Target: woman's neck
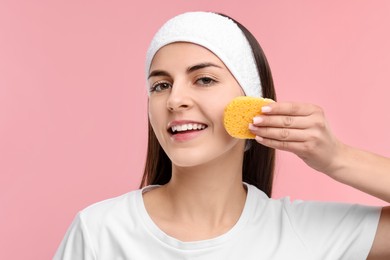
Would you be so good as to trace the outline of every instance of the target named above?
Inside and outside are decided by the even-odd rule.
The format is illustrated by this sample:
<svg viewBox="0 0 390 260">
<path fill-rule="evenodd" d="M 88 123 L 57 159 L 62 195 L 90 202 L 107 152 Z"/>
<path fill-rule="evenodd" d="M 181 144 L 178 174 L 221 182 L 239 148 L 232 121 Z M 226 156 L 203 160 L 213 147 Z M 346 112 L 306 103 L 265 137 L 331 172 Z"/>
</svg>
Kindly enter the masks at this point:
<svg viewBox="0 0 390 260">
<path fill-rule="evenodd" d="M 246 191 L 242 182 L 242 169 L 243 155 L 241 150 L 241 153 L 229 153 L 213 161 L 194 167 L 180 167 L 173 165 L 172 177 L 169 183 L 155 190 L 154 203 L 149 204 L 156 206 L 148 208 L 148 204 L 147 192 L 144 197 L 147 209 L 153 220 L 167 233 L 181 240 L 188 241 L 210 238 L 224 233 L 234 226 L 240 217 L 245 204 L 246 196 Z M 180 231 L 185 229 L 185 233 Z"/>
</svg>

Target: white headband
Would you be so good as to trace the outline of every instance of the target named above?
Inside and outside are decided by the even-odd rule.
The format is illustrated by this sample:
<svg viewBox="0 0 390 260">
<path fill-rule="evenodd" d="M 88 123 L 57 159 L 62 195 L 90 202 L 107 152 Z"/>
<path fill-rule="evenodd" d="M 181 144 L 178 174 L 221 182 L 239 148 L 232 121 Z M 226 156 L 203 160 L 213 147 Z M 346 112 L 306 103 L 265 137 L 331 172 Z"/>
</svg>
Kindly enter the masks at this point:
<svg viewBox="0 0 390 260">
<path fill-rule="evenodd" d="M 164 46 L 174 42 L 188 42 L 197 44 L 208 49 L 219 57 L 235 78 L 247 96 L 262 97 L 260 78 L 252 50 L 244 34 L 234 21 L 218 14 L 209 12 L 189 12 L 177 16 L 167 21 L 155 35 L 149 47 L 146 57 L 146 77 L 148 77 L 152 60 L 157 51 Z"/>
</svg>

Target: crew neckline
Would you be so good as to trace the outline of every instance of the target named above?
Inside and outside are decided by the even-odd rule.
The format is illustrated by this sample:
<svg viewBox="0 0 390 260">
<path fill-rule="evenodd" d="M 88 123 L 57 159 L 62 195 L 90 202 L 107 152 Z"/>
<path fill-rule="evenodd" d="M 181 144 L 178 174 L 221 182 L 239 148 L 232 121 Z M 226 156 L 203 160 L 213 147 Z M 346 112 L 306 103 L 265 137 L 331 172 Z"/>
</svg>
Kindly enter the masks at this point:
<svg viewBox="0 0 390 260">
<path fill-rule="evenodd" d="M 243 210 L 238 220 L 231 229 L 223 234 L 216 237 L 204 240 L 191 241 L 185 242 L 171 236 L 170 236 L 160 229 L 147 212 L 142 195 L 144 193 L 159 187 L 159 185 L 150 185 L 138 190 L 136 197 L 136 203 L 140 219 L 149 233 L 157 239 L 166 244 L 174 248 L 184 250 L 190 250 L 208 248 L 217 246 L 229 240 L 243 228 L 244 228 L 250 217 L 253 213 L 255 206 L 256 196 L 260 196 L 259 195 L 256 191 L 260 191 L 260 195 L 262 198 L 268 198 L 266 194 L 261 191 L 254 186 L 243 182 L 247 189 L 247 194 Z"/>
</svg>

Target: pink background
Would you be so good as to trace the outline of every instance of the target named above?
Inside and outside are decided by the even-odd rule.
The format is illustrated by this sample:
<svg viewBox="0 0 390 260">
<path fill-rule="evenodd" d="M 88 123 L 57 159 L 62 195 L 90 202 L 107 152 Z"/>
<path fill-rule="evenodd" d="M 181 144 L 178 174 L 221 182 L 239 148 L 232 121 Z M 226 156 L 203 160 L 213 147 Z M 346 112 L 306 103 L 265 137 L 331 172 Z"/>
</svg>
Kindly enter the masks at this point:
<svg viewBox="0 0 390 260">
<path fill-rule="evenodd" d="M 144 55 L 150 39 L 159 26 L 170 17 L 184 11 L 197 10 L 219 11 L 230 15 L 248 27 L 258 39 L 266 52 L 273 71 L 279 100 L 312 102 L 322 106 L 337 136 L 346 143 L 390 157 L 389 121 L 390 69 L 390 3 L 386 1 L 355 0 L 343 1 L 208 1 L 204 0 L 138 1 L 135 5 L 130 1 L 24 1 L 2 0 L 0 4 L 0 249 L 0 259 L 50 259 L 77 211 L 94 202 L 130 191 L 138 187 L 143 167 L 146 145 L 146 99 L 144 83 Z M 279 152 L 274 198 L 289 195 L 293 198 L 353 202 L 375 205 L 386 205 L 382 201 L 333 181 L 329 178 L 310 169 L 297 156 Z"/>
</svg>

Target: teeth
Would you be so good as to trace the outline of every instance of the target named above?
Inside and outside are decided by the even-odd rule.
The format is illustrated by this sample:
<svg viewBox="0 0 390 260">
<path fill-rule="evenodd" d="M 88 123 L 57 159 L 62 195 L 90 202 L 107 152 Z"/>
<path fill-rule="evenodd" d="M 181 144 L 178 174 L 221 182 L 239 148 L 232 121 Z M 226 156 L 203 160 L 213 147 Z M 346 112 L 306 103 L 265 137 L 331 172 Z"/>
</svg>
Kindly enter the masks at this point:
<svg viewBox="0 0 390 260">
<path fill-rule="evenodd" d="M 177 132 L 191 130 L 198 130 L 205 129 L 206 126 L 202 124 L 197 124 L 193 123 L 195 124 L 190 124 L 176 125 L 171 127 L 172 132 Z"/>
</svg>

